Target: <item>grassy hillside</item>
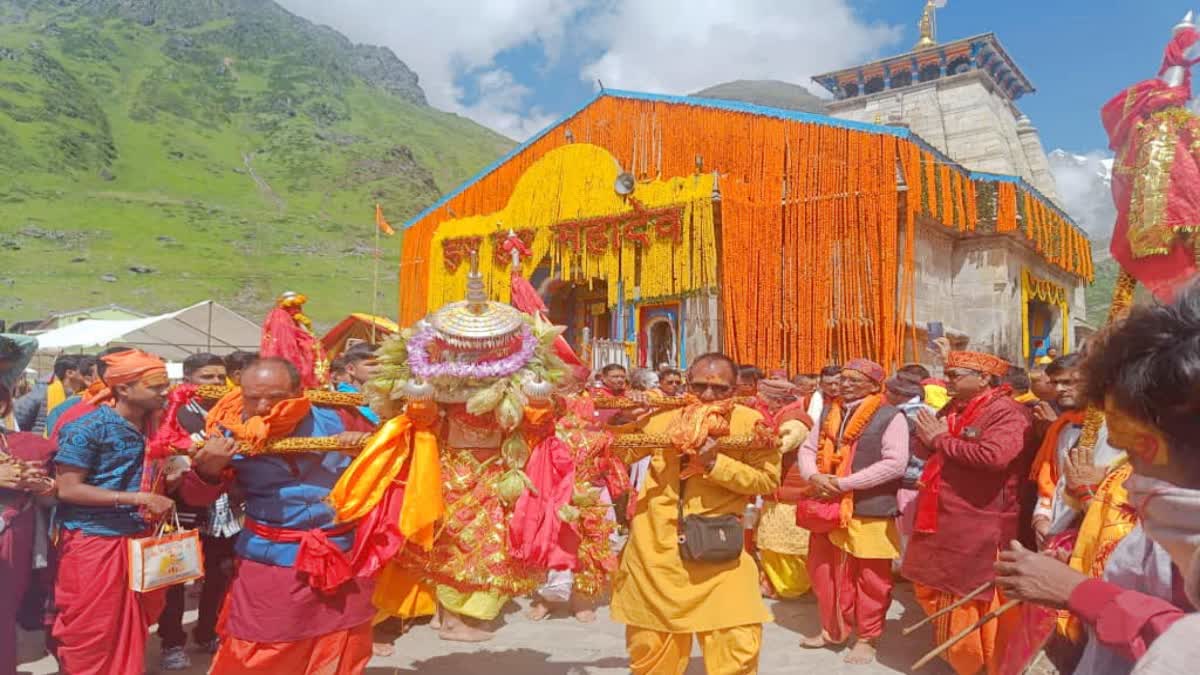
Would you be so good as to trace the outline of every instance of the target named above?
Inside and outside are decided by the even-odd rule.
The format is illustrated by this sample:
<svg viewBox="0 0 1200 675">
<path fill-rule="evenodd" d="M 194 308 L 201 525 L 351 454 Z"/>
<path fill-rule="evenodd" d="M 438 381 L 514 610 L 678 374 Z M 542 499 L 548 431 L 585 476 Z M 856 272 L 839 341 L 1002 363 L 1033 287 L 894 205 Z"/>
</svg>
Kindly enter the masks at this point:
<svg viewBox="0 0 1200 675">
<path fill-rule="evenodd" d="M 310 295 L 309 311 L 321 324 L 370 306 L 373 204 L 380 200 L 393 223 L 404 220 L 511 147 L 512 142 L 467 120 L 428 107 L 411 71 L 387 50 L 355 46 L 330 29 L 313 26 L 265 0 L 86 0 L 74 3 L 34 0 L 0 0 L 0 197 L 0 317 L 26 320 L 48 312 L 116 302 L 152 313 L 212 297 L 256 318 L 279 292 L 290 288 Z M 398 237 L 385 242 L 380 308 L 389 315 L 395 312 Z"/>
</svg>

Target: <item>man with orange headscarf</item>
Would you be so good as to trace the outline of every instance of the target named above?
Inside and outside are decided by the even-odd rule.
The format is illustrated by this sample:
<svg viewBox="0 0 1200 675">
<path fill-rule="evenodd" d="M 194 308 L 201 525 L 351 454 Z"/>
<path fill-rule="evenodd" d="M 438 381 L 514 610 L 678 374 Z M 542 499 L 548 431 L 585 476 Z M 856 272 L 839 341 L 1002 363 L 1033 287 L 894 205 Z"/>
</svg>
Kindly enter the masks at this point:
<svg viewBox="0 0 1200 675">
<path fill-rule="evenodd" d="M 356 523 L 334 524 L 334 512 L 326 502 L 330 490 L 352 460 L 343 454 L 294 453 L 286 455 L 237 455 L 230 463 L 239 490 L 245 495 L 245 524 L 235 547 L 239 565 L 227 595 L 220 627 L 221 643 L 209 672 L 222 675 L 249 673 L 321 673 L 331 675 L 361 673 L 372 655 L 373 582 L 357 578 L 347 555 L 354 542 Z M 209 411 L 205 426 L 210 438 L 225 436 L 256 449 L 271 441 L 296 437 L 340 437 L 342 448 L 356 447 L 367 434 L 346 431 L 336 412 L 312 406 L 303 393 L 300 374 L 292 363 L 276 357 L 250 363 L 242 373 L 241 388 L 235 388 Z"/>
<path fill-rule="evenodd" d="M 861 664 L 874 661 L 877 640 L 881 636 L 892 595 L 892 562 L 900 557 L 900 541 L 895 519 L 899 512 L 897 496 L 907 463 L 909 432 L 906 419 L 899 409 L 888 404 L 881 391 L 886 374 L 882 366 L 866 359 L 852 359 L 843 368 L 840 380 L 841 397 L 826 405 L 820 419 L 800 450 L 801 474 L 810 484 L 810 497 L 841 503 L 839 522 L 828 532 L 814 532 L 810 538 L 808 566 L 821 614 L 822 634 L 801 640 L 801 647 L 814 648 L 842 645 L 855 633 L 856 643 L 845 657 L 846 663 Z"/>
<path fill-rule="evenodd" d="M 58 436 L 56 458 L 59 504 L 57 516 L 61 529 L 54 601 L 56 612 L 52 633 L 58 644 L 56 655 L 62 671 L 73 674 L 141 673 L 148 629 L 162 611 L 165 590 L 138 593 L 128 589 L 128 540 L 149 535 L 156 521 L 171 510 L 175 503 L 163 494 L 163 462 L 146 453 L 146 437 L 154 432 L 168 385 L 165 364 L 155 356 L 134 349 L 103 357 L 98 372 L 112 392 L 111 405 L 104 405 L 63 427 Z M 233 445 L 219 440 L 195 455 L 193 469 L 184 474 L 177 492 L 184 501 L 197 505 L 209 504 L 221 493 L 220 474 Z"/>
<path fill-rule="evenodd" d="M 917 412 L 916 433 L 921 445 L 916 451 L 926 459 L 917 499 L 914 532 L 905 555 L 902 572 L 914 585 L 917 601 L 931 615 L 994 580 L 993 564 L 1000 550 L 1017 536 L 1020 507 L 1017 489 L 1028 474 L 1036 444 L 1030 411 L 1010 396 L 1008 387 L 1000 384 L 1010 364 L 991 354 L 959 351 L 948 354 L 945 373 L 953 399 L 935 416 L 926 411 Z M 942 654 L 959 675 L 973 675 L 983 670 L 993 674 L 1000 665 L 1009 629 L 1016 613 L 1011 612 L 986 624 Z M 990 590 L 933 621 L 937 643 L 968 627 L 1002 601 L 996 589 Z"/>
</svg>

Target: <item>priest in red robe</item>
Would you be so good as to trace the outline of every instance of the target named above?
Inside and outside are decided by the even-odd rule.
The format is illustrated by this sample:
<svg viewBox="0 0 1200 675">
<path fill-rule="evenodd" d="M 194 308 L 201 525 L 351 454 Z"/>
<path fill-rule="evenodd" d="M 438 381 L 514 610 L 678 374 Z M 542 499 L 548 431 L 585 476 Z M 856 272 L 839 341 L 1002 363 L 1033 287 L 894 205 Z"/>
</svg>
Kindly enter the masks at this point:
<svg viewBox="0 0 1200 675">
<path fill-rule="evenodd" d="M 904 559 L 902 574 L 913 582 L 917 600 L 928 614 L 934 614 L 994 578 L 993 565 L 1000 550 L 1017 537 L 1019 512 L 1018 487 L 1027 473 L 1037 446 L 1030 413 L 1024 406 L 1014 401 L 1000 381 L 1010 364 L 993 355 L 974 352 L 951 352 L 945 370 L 953 400 L 935 416 L 926 411 L 919 412 L 915 430 L 919 440 L 917 453 L 926 459 L 918 497 L 915 530 Z M 977 630 L 942 655 L 959 675 L 974 675 L 982 671 L 995 672 L 1002 658 L 1007 623 L 1017 617 L 1011 612 Z M 935 637 L 939 645 L 1003 601 L 992 589 L 934 621 Z"/>
</svg>

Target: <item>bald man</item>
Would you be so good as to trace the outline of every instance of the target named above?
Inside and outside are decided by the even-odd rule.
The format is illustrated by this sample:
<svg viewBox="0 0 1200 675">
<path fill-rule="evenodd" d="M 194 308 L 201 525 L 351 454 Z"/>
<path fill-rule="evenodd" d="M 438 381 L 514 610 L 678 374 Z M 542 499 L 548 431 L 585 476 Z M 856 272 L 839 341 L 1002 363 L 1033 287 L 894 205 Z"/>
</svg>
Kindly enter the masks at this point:
<svg viewBox="0 0 1200 675">
<path fill-rule="evenodd" d="M 347 555 L 354 541 L 355 523 L 335 523 L 333 510 L 326 504 L 327 495 L 351 460 L 345 453 L 313 453 L 238 455 L 231 462 L 238 488 L 245 496 L 245 524 L 235 548 L 240 563 L 226 599 L 224 629 L 211 672 L 226 675 L 242 673 L 328 673 L 332 675 L 361 674 L 372 655 L 373 582 L 353 577 Z M 243 443 L 260 444 L 285 438 L 338 436 L 346 449 L 356 447 L 367 434 L 346 431 L 336 412 L 313 406 L 304 395 L 299 371 L 289 362 L 275 357 L 251 362 L 241 374 L 241 389 L 234 389 L 208 412 L 207 433 L 228 435 Z"/>
</svg>

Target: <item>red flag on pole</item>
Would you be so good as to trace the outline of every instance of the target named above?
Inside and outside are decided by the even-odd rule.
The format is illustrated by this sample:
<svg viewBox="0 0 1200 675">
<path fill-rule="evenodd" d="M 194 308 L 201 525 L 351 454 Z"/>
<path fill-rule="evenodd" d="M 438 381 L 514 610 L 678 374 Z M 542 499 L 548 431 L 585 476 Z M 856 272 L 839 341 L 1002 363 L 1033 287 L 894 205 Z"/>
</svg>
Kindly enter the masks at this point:
<svg viewBox="0 0 1200 675">
<path fill-rule="evenodd" d="M 385 219 L 380 204 L 377 203 L 375 220 L 379 231 L 386 235 L 394 235 L 395 231 Z"/>
</svg>

